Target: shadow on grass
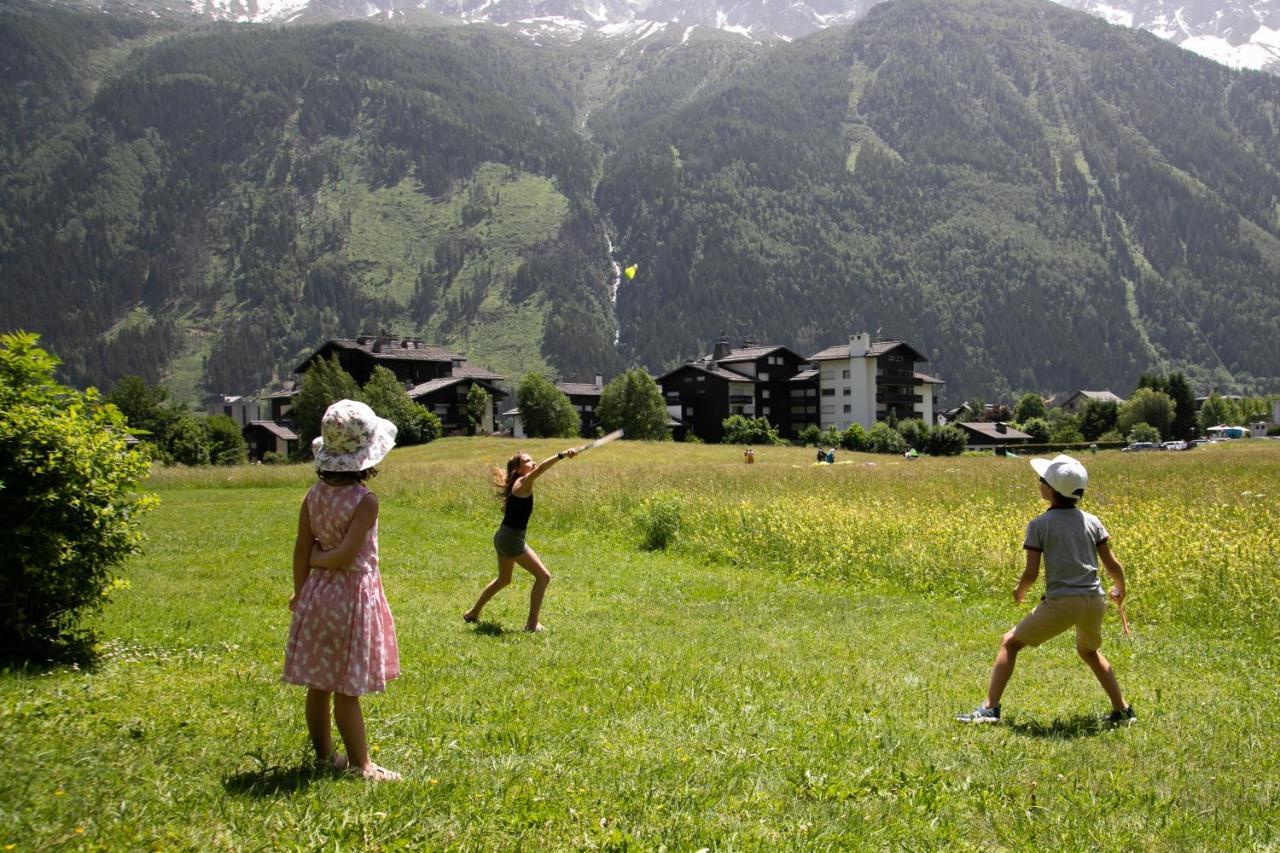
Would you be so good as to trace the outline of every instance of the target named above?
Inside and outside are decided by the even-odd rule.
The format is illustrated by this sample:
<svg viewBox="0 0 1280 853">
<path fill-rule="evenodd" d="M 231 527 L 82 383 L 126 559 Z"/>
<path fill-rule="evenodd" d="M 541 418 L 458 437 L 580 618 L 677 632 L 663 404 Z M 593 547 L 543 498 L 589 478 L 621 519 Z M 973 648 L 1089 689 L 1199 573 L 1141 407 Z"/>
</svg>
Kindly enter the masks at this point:
<svg viewBox="0 0 1280 853">
<path fill-rule="evenodd" d="M 1064 719 L 1058 717 L 1047 723 L 1035 720 L 1023 722 L 1009 722 L 1004 726 L 1017 735 L 1054 740 L 1067 740 L 1098 735 L 1115 728 L 1096 715 L 1088 714 L 1077 714 Z"/>
<path fill-rule="evenodd" d="M 223 780 L 223 787 L 229 794 L 253 797 L 269 797 L 301 791 L 317 780 L 336 776 L 338 772 L 324 768 L 317 768 L 310 762 L 292 766 L 264 765 L 257 769 L 234 774 Z"/>
<path fill-rule="evenodd" d="M 472 633 L 478 635 L 494 637 L 503 635 L 506 633 L 502 626 L 498 623 L 490 621 L 481 621 L 472 625 Z"/>
</svg>

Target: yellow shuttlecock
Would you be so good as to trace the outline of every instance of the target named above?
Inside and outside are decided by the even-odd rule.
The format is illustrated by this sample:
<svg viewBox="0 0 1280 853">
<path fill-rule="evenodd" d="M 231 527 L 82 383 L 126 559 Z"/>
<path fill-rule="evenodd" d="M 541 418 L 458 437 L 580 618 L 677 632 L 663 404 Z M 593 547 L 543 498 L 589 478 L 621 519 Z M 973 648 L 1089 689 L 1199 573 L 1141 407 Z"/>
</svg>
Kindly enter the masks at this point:
<svg viewBox="0 0 1280 853">
<path fill-rule="evenodd" d="M 636 264 L 632 264 L 624 269 L 624 273 L 628 280 L 634 279 L 637 272 L 638 267 Z"/>
</svg>

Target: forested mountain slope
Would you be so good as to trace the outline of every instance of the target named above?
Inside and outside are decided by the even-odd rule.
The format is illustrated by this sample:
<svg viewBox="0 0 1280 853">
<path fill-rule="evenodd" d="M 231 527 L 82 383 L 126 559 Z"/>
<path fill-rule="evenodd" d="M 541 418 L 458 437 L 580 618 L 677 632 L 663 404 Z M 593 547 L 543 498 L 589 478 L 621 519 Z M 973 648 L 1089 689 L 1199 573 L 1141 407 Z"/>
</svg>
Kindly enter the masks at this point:
<svg viewBox="0 0 1280 853">
<path fill-rule="evenodd" d="M 1280 80 L 1259 74 L 1237 75 L 1144 34 L 1117 28 L 1047 3 L 904 0 L 879 6 L 852 29 L 832 30 L 779 49 L 740 76 L 672 112 L 628 129 L 609 153 L 597 201 L 617 230 L 617 249 L 649 272 L 619 293 L 623 352 L 648 364 L 670 364 L 734 325 L 807 352 L 867 327 L 919 344 L 954 392 L 1130 386 L 1138 371 L 1150 365 L 1185 367 L 1208 383 L 1231 376 L 1275 388 L 1280 369 L 1280 110 Z"/>
<path fill-rule="evenodd" d="M 75 382 L 107 384 L 126 371 L 166 381 L 180 394 L 250 391 L 281 375 L 322 338 L 381 328 L 424 336 L 511 376 L 533 367 L 579 378 L 637 361 L 655 371 L 704 351 L 721 330 L 813 351 L 864 329 L 907 340 L 928 352 L 947 396 L 1130 385 L 1142 368 L 1186 368 L 1203 382 L 1255 391 L 1280 384 L 1280 79 L 1231 72 L 1150 37 L 1034 0 L 901 0 L 878 7 L 861 23 L 782 46 L 672 31 L 622 46 L 601 39 L 542 48 L 488 27 L 411 30 L 352 23 L 278 30 L 223 25 L 182 31 L 13 4 L 0 8 L 4 132 L 0 179 L 0 325 L 42 331 Z M 639 274 L 619 290 L 615 325 L 612 260 L 638 264 Z"/>
</svg>

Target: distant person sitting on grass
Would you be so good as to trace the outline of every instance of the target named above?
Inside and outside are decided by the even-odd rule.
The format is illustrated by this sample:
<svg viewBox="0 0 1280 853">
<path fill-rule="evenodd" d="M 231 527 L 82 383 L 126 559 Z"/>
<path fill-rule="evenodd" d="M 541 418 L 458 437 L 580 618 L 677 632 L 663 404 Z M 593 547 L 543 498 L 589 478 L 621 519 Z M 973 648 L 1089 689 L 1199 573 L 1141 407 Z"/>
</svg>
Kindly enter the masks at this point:
<svg viewBox="0 0 1280 853">
<path fill-rule="evenodd" d="M 331 405 L 323 417 L 321 435 L 312 444 L 320 481 L 308 491 L 300 510 L 293 556 L 294 594 L 288 605 L 293 614 L 285 655 L 283 681 L 308 687 L 305 717 L 318 765 L 351 772 L 371 781 L 394 781 L 401 776 L 370 761 L 359 695 L 384 691 L 387 682 L 399 676 L 398 647 L 393 619 L 383 591 L 378 564 L 378 501 L 364 482 L 377 474 L 374 467 L 394 446 L 397 429 L 392 422 L 380 418 L 364 403 L 344 399 Z M 333 748 L 330 724 L 330 697 L 335 720 L 346 750 L 345 756 Z"/>
<path fill-rule="evenodd" d="M 1113 705 L 1107 722 L 1122 723 L 1137 719 L 1131 707 L 1125 702 L 1110 663 L 1100 652 L 1106 600 L 1098 575 L 1099 557 L 1114 583 L 1110 595 L 1119 605 L 1125 597 L 1125 578 L 1123 568 L 1111 553 L 1108 534 L 1098 518 L 1075 507 L 1087 485 L 1087 470 L 1077 459 L 1061 454 L 1051 460 L 1031 459 L 1031 465 L 1039 476 L 1040 494 L 1050 504 L 1049 509 L 1029 522 L 1025 538 L 1026 567 L 1012 594 L 1019 605 L 1038 577 L 1042 556 L 1045 564 L 1046 593 L 1032 611 L 1004 636 L 990 676 L 987 699 L 973 711 L 956 717 L 963 723 L 999 723 L 1001 696 L 1013 672 L 1018 652 L 1028 646 L 1035 647 L 1072 627 L 1076 629 L 1076 652 L 1089 666 Z"/>
<path fill-rule="evenodd" d="M 504 518 L 493 539 L 498 561 L 498 576 L 485 587 L 472 608 L 463 614 L 464 622 L 478 623 L 482 609 L 495 594 L 511 582 L 514 565 L 518 564 L 535 576 L 530 596 L 530 606 L 525 630 L 531 632 L 542 631 L 539 614 L 545 592 L 552 578 L 538 556 L 525 542 L 526 531 L 533 508 L 533 484 L 540 475 L 561 459 L 574 457 L 578 450 L 572 448 L 556 454 L 540 463 L 535 463 L 529 454 L 520 452 L 508 460 L 505 473 L 494 465 L 492 469 L 495 490 L 504 507 Z"/>
</svg>

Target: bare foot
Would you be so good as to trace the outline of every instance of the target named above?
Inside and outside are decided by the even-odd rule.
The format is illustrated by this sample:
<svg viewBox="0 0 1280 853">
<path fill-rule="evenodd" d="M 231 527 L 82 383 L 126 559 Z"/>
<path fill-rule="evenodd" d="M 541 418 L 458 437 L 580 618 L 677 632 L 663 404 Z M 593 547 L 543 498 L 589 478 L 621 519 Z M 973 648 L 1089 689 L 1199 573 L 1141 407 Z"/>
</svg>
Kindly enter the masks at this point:
<svg viewBox="0 0 1280 853">
<path fill-rule="evenodd" d="M 329 758 L 329 765 L 335 770 L 341 771 L 347 769 L 349 761 L 346 755 L 339 751 L 335 751 Z"/>
<path fill-rule="evenodd" d="M 463 621 L 469 624 L 473 624 L 478 622 L 478 616 L 472 615 L 469 611 L 462 614 Z"/>
<path fill-rule="evenodd" d="M 532 633 L 541 632 L 545 630 L 544 626 L 540 623 L 538 623 L 532 627 L 527 625 L 524 629 L 525 633 L 526 632 Z"/>
</svg>

